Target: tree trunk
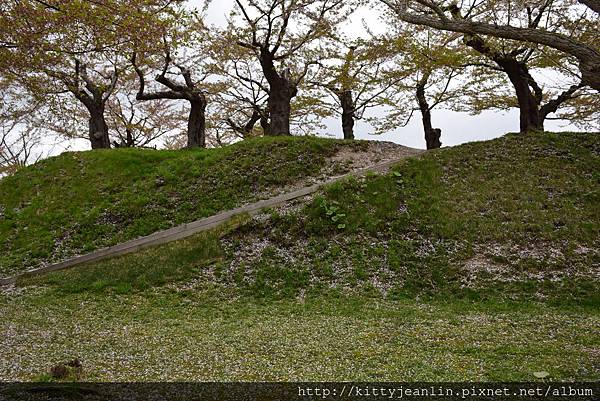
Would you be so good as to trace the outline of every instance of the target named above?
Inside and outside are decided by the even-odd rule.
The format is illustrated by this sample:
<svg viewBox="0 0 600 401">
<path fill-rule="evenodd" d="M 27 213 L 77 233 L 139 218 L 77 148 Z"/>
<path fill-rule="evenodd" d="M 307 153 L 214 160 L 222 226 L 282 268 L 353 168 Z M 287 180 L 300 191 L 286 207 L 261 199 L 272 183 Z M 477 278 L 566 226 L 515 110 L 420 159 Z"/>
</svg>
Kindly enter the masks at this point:
<svg viewBox="0 0 600 401">
<path fill-rule="evenodd" d="M 130 129 L 126 129 L 126 147 L 133 147 L 135 146 L 135 142 L 133 137 L 132 130 Z"/>
<path fill-rule="evenodd" d="M 187 147 L 191 148 L 197 147 L 206 148 L 206 123 L 205 116 L 206 102 L 202 99 L 199 99 L 190 101 L 191 107 L 188 120 L 187 141 Z"/>
<path fill-rule="evenodd" d="M 525 133 L 529 131 L 544 131 L 543 120 L 540 115 L 540 103 L 541 99 L 531 92 L 529 74 L 526 66 L 522 63 L 515 60 L 510 60 L 500 64 L 508 76 L 515 90 L 519 107 L 520 117 L 520 132 Z"/>
<path fill-rule="evenodd" d="M 441 129 L 437 128 L 433 128 L 431 118 L 431 108 L 430 108 L 425 95 L 425 87 L 429 78 L 429 74 L 426 73 L 417 85 L 416 95 L 419 107 L 421 112 L 427 149 L 436 149 L 441 147 L 441 143 L 440 139 L 441 135 Z"/>
<path fill-rule="evenodd" d="M 480 36 L 472 35 L 465 35 L 465 42 L 466 44 L 481 54 L 493 60 L 508 77 L 514 87 L 518 103 L 520 115 L 520 132 L 525 133 L 529 131 L 543 131 L 543 118 L 541 118 L 539 109 L 542 98 L 541 90 L 530 74 L 526 63 L 518 60 L 515 56 L 502 54 L 489 45 Z M 532 93 L 532 87 L 535 89 L 536 93 Z"/>
<path fill-rule="evenodd" d="M 89 138 L 92 149 L 97 149 L 110 148 L 110 142 L 108 128 L 104 115 L 104 105 L 96 105 L 87 108 L 90 114 L 89 121 Z"/>
<path fill-rule="evenodd" d="M 266 48 L 262 46 L 259 58 L 264 75 L 269 84 L 269 91 L 268 104 L 270 123 L 268 135 L 291 135 L 290 128 L 291 100 L 297 93 L 297 87 L 291 77 L 289 69 L 285 69 L 281 74 L 276 70 L 274 63 L 274 55 Z"/>
<path fill-rule="evenodd" d="M 437 149 L 441 147 L 441 143 L 440 139 L 441 135 L 441 129 L 437 128 L 433 128 L 431 120 L 431 112 L 428 107 L 426 108 L 421 108 L 422 118 L 426 143 L 426 149 Z"/>
<path fill-rule="evenodd" d="M 600 1 L 598 0 L 578 0 L 580 4 L 581 3 L 582 3 L 586 5 L 597 13 L 600 14 Z"/>
<path fill-rule="evenodd" d="M 244 135 L 248 135 L 249 134 L 253 131 L 256 124 L 261 118 L 261 114 L 260 110 L 256 109 L 254 109 L 252 115 L 248 121 L 244 126 L 243 129 Z"/>
<path fill-rule="evenodd" d="M 269 120 L 269 114 L 268 110 L 266 110 L 261 113 L 260 124 L 263 131 L 263 135 L 266 136 L 270 136 L 271 134 L 271 126 Z"/>
<path fill-rule="evenodd" d="M 271 86 L 268 101 L 268 105 L 270 113 L 270 126 L 268 135 L 291 135 L 290 128 L 291 100 L 293 96 L 290 95 L 290 91 L 285 88 Z"/>
<path fill-rule="evenodd" d="M 441 143 L 440 139 L 441 135 L 441 129 L 437 128 L 433 128 L 431 122 L 431 115 L 430 111 L 425 111 L 421 110 L 422 114 L 422 120 L 423 124 L 426 143 L 426 147 L 428 150 L 433 149 L 437 149 L 441 147 Z"/>
<path fill-rule="evenodd" d="M 257 122 L 261 120 L 262 116 L 260 109 L 257 107 L 253 109 L 253 113 L 245 124 L 241 126 L 237 124 L 230 118 L 226 118 L 226 123 L 236 132 L 240 134 L 243 138 L 247 138 L 252 132 Z"/>
<path fill-rule="evenodd" d="M 349 140 L 355 139 L 353 130 L 355 122 L 354 119 L 354 104 L 353 100 L 352 91 L 344 91 L 339 94 L 339 97 L 342 108 L 342 127 L 343 131 L 344 139 Z"/>
</svg>

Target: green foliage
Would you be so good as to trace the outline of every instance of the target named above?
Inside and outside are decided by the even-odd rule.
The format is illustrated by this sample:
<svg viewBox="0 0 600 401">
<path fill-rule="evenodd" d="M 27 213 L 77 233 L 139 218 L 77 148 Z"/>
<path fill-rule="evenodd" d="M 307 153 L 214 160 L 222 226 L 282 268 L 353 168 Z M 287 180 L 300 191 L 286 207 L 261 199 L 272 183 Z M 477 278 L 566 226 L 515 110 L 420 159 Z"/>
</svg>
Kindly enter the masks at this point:
<svg viewBox="0 0 600 401">
<path fill-rule="evenodd" d="M 345 213 L 341 213 L 339 204 L 336 200 L 330 204 L 325 199 L 321 199 L 320 206 L 323 210 L 325 215 L 326 220 L 328 220 L 339 229 L 343 229 L 347 226 L 344 222 L 346 215 Z"/>
</svg>

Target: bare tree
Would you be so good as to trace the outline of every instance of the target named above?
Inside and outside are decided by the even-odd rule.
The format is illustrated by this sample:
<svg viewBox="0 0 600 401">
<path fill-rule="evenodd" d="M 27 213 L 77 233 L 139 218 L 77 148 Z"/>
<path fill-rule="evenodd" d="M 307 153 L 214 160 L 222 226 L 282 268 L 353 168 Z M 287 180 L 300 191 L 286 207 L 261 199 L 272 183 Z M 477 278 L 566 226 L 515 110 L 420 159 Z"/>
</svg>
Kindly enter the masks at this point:
<svg viewBox="0 0 600 401">
<path fill-rule="evenodd" d="M 29 125 L 23 126 L 21 122 L 16 125 L 14 121 L 8 124 L 0 123 L 0 176 L 8 174 L 12 174 L 20 168 L 32 163 L 36 162 L 42 157 L 42 153 L 39 151 L 41 143 L 41 135 L 39 130 Z"/>
<path fill-rule="evenodd" d="M 114 147 L 156 147 L 159 141 L 166 141 L 168 136 L 179 134 L 179 127 L 187 121 L 183 108 L 179 108 L 172 101 L 161 99 L 151 102 L 140 101 L 136 99 L 137 91 L 130 82 L 130 87 L 123 88 L 108 102 L 108 115 L 107 122 L 114 138 L 112 142 Z"/>
<path fill-rule="evenodd" d="M 37 161 L 42 157 L 44 151 L 41 147 L 41 133 L 34 123 L 36 115 L 39 110 L 40 104 L 27 96 L 25 91 L 4 79 L 0 79 L 0 177 L 4 175 L 10 175 L 20 168 Z"/>
<path fill-rule="evenodd" d="M 150 92 L 146 92 L 146 83 L 144 75 L 141 69 L 137 64 L 137 53 L 134 54 L 131 60 L 139 79 L 139 90 L 137 96 L 137 100 L 146 100 L 173 99 L 185 100 L 189 102 L 190 108 L 187 126 L 187 147 L 191 148 L 196 147 L 206 147 L 206 110 L 207 104 L 206 91 L 200 84 L 207 78 L 208 73 L 196 81 L 192 76 L 190 69 L 180 63 L 174 63 L 169 50 L 167 49 L 164 56 L 162 71 L 155 77 L 155 81 L 167 89 Z M 178 75 L 182 77 L 184 82 L 182 83 L 175 81 L 166 75 Z M 173 66 L 177 69 L 177 72 L 170 71 Z"/>
<path fill-rule="evenodd" d="M 227 45 L 229 39 L 225 31 L 213 53 L 214 69 L 220 78 L 221 89 L 216 91 L 215 102 L 218 108 L 215 112 L 217 123 L 229 129 L 238 137 L 243 138 L 259 135 L 270 135 L 269 113 L 267 101 L 269 94 L 268 85 L 256 60 L 245 52 L 236 51 L 237 47 L 229 46 L 226 51 L 221 50 Z"/>
<path fill-rule="evenodd" d="M 324 35 L 330 34 L 343 12 L 345 2 L 341 0 L 270 0 L 248 1 L 246 6 L 241 0 L 235 0 L 247 27 L 237 44 L 252 51 L 260 63 L 265 78 L 268 83 L 268 109 L 270 121 L 270 135 L 290 135 L 290 120 L 292 99 L 298 94 L 298 87 L 309 71 L 310 66 L 314 64 L 316 60 L 309 57 L 298 57 L 300 53 L 316 40 Z M 294 58 L 301 67 L 292 69 L 291 62 Z"/>
</svg>

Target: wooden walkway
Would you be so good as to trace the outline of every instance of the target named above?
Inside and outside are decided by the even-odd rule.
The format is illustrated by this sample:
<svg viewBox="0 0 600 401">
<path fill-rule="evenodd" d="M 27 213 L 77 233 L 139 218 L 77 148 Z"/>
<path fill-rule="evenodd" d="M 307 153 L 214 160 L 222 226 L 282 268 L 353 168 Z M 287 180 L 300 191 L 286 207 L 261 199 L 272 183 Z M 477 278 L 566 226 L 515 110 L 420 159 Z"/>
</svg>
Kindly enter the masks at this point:
<svg viewBox="0 0 600 401">
<path fill-rule="evenodd" d="M 292 200 L 300 198 L 316 192 L 323 186 L 351 176 L 362 176 L 370 172 L 384 172 L 404 158 L 417 155 L 422 152 L 415 152 L 415 155 L 408 155 L 401 158 L 376 164 L 367 168 L 329 179 L 323 182 L 286 193 L 269 199 L 263 200 L 192 222 L 184 224 L 116 245 L 98 250 L 85 255 L 78 256 L 59 262 L 24 272 L 13 277 L 0 278 L 0 286 L 14 284 L 19 277 L 42 274 L 65 269 L 84 264 L 131 253 L 150 247 L 168 243 L 214 228 L 241 214 L 255 215 L 264 209 L 280 206 Z"/>
</svg>

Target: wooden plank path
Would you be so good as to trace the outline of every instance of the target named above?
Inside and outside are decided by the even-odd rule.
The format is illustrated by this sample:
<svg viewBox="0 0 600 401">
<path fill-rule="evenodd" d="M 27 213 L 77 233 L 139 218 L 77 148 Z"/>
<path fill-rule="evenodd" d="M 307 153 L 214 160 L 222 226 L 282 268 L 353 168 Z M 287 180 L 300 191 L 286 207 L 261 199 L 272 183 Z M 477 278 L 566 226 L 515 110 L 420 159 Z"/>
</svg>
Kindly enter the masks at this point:
<svg viewBox="0 0 600 401">
<path fill-rule="evenodd" d="M 12 277 L 0 278 L 0 286 L 15 284 L 18 277 L 37 275 L 65 269 L 84 264 L 136 252 L 142 249 L 167 243 L 188 237 L 197 233 L 215 228 L 236 216 L 243 214 L 255 215 L 266 208 L 277 207 L 295 199 L 301 198 L 316 192 L 323 186 L 351 176 L 362 176 L 370 172 L 384 172 L 404 158 L 421 154 L 420 150 L 415 153 L 396 159 L 376 164 L 366 168 L 335 177 L 325 181 L 264 200 L 249 204 L 192 222 L 180 225 L 169 229 L 156 232 L 152 234 L 109 247 L 97 250 L 88 254 L 70 258 L 63 261 L 27 271 Z"/>
</svg>

